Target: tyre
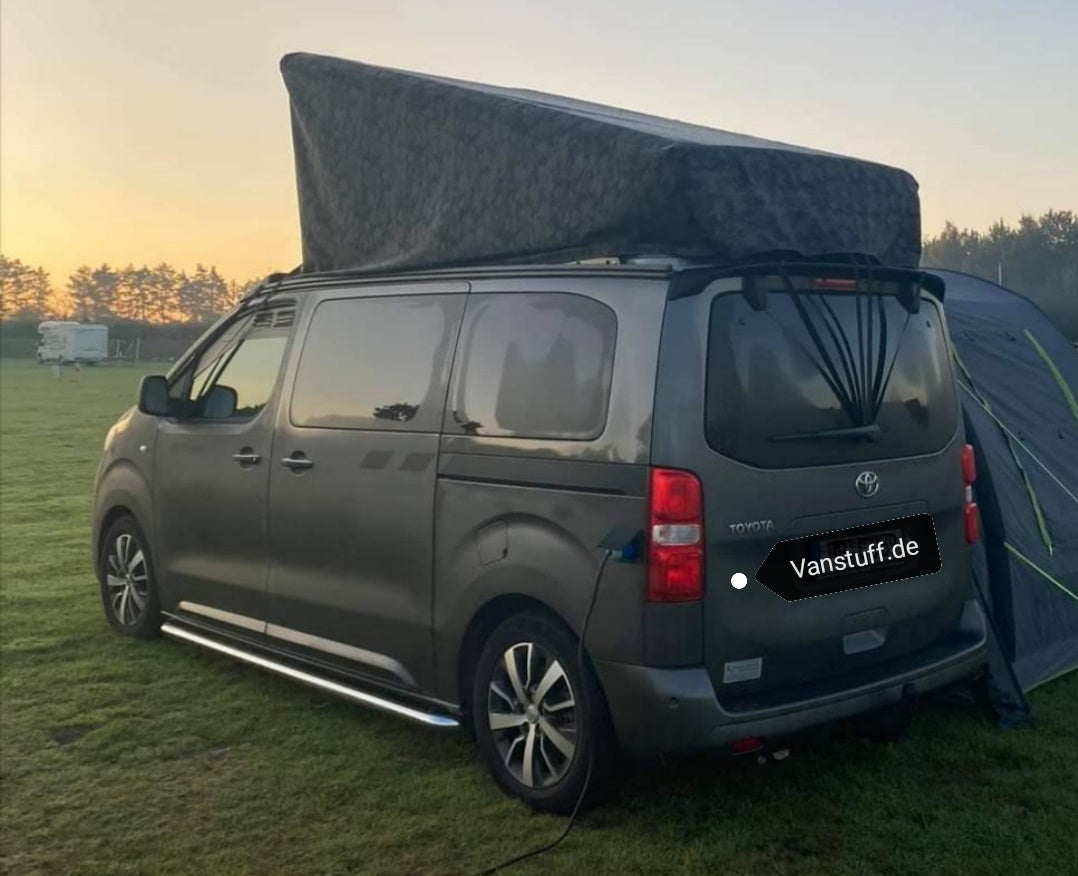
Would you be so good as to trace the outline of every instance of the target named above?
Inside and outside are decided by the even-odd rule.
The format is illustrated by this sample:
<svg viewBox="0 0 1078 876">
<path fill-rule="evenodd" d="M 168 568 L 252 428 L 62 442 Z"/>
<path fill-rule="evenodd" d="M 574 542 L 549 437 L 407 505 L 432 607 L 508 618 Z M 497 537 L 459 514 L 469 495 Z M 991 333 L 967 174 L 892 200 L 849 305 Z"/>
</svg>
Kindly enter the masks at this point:
<svg viewBox="0 0 1078 876">
<path fill-rule="evenodd" d="M 496 628 L 484 646 L 477 663 L 471 701 L 476 738 L 482 756 L 497 783 L 508 794 L 520 798 L 536 810 L 569 814 L 577 803 L 591 764 L 589 796 L 598 791 L 608 776 L 613 748 L 609 717 L 601 688 L 587 660 L 581 673 L 575 638 L 559 621 L 542 613 L 526 613 L 509 618 Z"/>
<path fill-rule="evenodd" d="M 139 638 L 151 638 L 159 635 L 161 622 L 159 597 L 148 543 L 135 520 L 127 515 L 113 522 L 102 541 L 99 565 L 101 572 L 100 590 L 104 610 L 109 623 L 119 632 Z"/>
</svg>

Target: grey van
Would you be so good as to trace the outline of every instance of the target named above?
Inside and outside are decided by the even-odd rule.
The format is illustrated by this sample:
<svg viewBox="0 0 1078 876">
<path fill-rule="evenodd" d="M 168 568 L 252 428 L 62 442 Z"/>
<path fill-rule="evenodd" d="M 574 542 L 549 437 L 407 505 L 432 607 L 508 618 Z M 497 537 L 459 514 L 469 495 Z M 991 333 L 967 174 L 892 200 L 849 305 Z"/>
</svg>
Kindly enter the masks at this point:
<svg viewBox="0 0 1078 876">
<path fill-rule="evenodd" d="M 940 280 L 916 271 L 793 261 L 720 268 L 656 259 L 626 263 L 453 269 L 379 276 L 342 273 L 277 275 L 241 302 L 164 375 L 144 378 L 137 403 L 109 430 L 95 488 L 93 542 L 104 612 L 117 631 L 144 638 L 164 633 L 432 727 L 470 727 L 498 785 L 540 810 L 567 811 L 616 750 L 634 758 L 695 749 L 758 751 L 808 727 L 892 706 L 978 672 L 985 663 L 985 620 L 969 589 L 969 545 L 978 535 L 972 470 L 951 370 Z M 758 582 L 756 574 L 775 546 L 798 540 L 817 563 L 842 551 L 841 533 L 870 531 L 872 543 L 902 537 L 903 521 L 927 515 L 938 552 L 936 566 L 908 577 L 862 572 L 854 587 L 837 575 L 794 584 L 794 599 Z"/>
</svg>

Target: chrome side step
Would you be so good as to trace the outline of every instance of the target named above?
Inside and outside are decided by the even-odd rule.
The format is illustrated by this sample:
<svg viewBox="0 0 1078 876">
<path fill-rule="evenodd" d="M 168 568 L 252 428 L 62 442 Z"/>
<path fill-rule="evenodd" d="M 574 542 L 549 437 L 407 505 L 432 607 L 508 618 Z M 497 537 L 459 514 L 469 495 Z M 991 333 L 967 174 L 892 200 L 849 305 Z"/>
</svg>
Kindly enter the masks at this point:
<svg viewBox="0 0 1078 876">
<path fill-rule="evenodd" d="M 451 716 L 426 712 L 305 671 L 193 632 L 172 622 L 165 622 L 160 631 L 169 636 L 198 645 L 324 691 L 349 701 L 393 714 L 427 725 L 443 728 L 459 728 L 459 721 Z"/>
</svg>

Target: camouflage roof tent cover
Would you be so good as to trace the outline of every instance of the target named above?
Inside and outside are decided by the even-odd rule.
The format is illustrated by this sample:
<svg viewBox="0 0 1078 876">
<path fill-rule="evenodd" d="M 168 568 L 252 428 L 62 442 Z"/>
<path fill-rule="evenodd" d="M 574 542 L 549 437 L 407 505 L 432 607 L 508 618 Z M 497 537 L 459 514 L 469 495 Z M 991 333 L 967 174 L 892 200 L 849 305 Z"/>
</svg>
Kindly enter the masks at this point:
<svg viewBox="0 0 1078 876">
<path fill-rule="evenodd" d="M 399 71 L 311 54 L 288 54 L 280 64 L 290 99 L 305 270 L 385 271 L 460 264 L 569 260 L 611 255 L 662 254 L 727 262 L 784 250 L 806 256 L 843 252 L 869 255 L 891 265 L 917 266 L 921 249 L 917 182 L 907 172 L 877 164 L 565 98 Z"/>
</svg>

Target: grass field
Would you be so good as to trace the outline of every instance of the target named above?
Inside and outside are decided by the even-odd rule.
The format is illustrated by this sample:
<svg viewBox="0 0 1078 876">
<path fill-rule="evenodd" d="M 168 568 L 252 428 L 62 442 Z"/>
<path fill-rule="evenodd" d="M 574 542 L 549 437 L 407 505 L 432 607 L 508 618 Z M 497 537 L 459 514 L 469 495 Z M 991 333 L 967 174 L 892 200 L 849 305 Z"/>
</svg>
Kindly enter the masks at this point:
<svg viewBox="0 0 1078 876">
<path fill-rule="evenodd" d="M 85 368 L 79 382 L 56 383 L 47 369 L 7 358 L 0 367 L 0 862 L 3 873 L 142 874 L 469 873 L 557 834 L 561 820 L 533 814 L 501 794 L 487 777 L 468 738 L 425 730 L 324 697 L 309 690 L 173 641 L 135 642 L 113 634 L 101 615 L 88 546 L 91 481 L 106 428 L 133 399 L 139 371 L 122 367 Z M 1022 874 L 1078 872 L 1078 674 L 1033 692 L 1038 728 L 1014 732 L 999 731 L 983 709 L 953 694 L 925 703 L 906 741 L 882 746 L 839 732 L 795 746 L 791 759 L 766 766 L 708 757 L 632 769 L 611 802 L 588 813 L 562 847 L 513 871 L 522 873 L 881 874 Z"/>
</svg>

